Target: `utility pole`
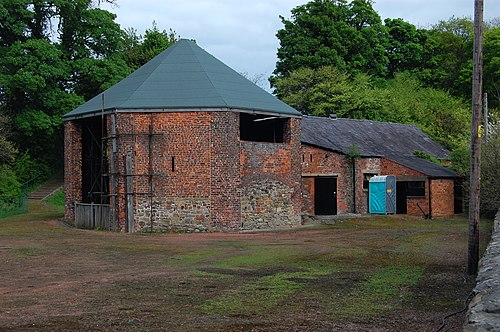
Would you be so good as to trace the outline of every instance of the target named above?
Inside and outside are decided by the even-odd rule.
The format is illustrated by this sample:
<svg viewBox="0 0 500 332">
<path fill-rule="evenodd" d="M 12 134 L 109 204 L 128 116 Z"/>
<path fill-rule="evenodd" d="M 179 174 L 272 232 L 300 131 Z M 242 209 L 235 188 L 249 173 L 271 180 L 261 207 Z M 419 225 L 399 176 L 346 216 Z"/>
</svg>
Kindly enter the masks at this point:
<svg viewBox="0 0 500 332">
<path fill-rule="evenodd" d="M 488 126 L 489 124 L 488 105 L 488 95 L 485 91 L 484 96 L 483 106 L 484 108 L 484 142 L 487 142 L 488 140 L 489 130 Z"/>
<path fill-rule="evenodd" d="M 474 275 L 477 273 L 479 257 L 479 230 L 480 200 L 480 165 L 481 141 L 479 127 L 481 124 L 482 103 L 483 61 L 483 52 L 482 48 L 483 40 L 483 12 L 484 0 L 475 0 L 474 11 L 474 43 L 473 66 L 472 91 L 472 115 L 471 138 L 470 183 L 469 218 L 468 258 L 468 275 Z"/>
</svg>

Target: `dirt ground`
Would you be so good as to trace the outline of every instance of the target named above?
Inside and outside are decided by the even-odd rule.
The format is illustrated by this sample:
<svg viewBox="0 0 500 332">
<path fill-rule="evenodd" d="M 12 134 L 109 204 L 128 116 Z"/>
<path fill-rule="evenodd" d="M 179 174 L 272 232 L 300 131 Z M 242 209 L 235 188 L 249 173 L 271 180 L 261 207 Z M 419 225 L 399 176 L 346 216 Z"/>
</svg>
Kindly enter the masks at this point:
<svg viewBox="0 0 500 332">
<path fill-rule="evenodd" d="M 461 218 L 428 220 L 414 218 L 385 217 L 352 219 L 338 222 L 334 225 L 272 232 L 228 234 L 124 234 L 70 228 L 49 213 L 40 213 L 31 217 L 17 217 L 0 220 L 0 331 L 317 331 L 436 331 L 443 316 L 461 309 L 475 282 L 465 274 L 467 242 L 467 221 Z M 443 331 L 459 331 L 464 320 L 464 313 L 449 319 Z M 488 241 L 483 235 L 483 245 Z"/>
</svg>

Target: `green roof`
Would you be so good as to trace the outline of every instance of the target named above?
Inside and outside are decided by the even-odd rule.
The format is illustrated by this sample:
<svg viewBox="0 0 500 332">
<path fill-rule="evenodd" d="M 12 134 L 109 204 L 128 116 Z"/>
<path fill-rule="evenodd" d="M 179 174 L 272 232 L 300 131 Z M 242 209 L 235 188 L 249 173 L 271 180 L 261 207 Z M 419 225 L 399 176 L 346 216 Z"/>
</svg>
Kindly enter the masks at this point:
<svg viewBox="0 0 500 332">
<path fill-rule="evenodd" d="M 290 116 L 301 116 L 299 112 L 248 80 L 197 45 L 194 41 L 182 39 L 177 42 L 121 81 L 103 92 L 104 96 L 104 110 L 130 110 L 143 111 L 176 109 L 211 108 L 231 108 L 281 114 Z M 101 112 L 103 108 L 101 93 L 64 116 L 65 120 L 86 116 L 90 116 Z"/>
</svg>

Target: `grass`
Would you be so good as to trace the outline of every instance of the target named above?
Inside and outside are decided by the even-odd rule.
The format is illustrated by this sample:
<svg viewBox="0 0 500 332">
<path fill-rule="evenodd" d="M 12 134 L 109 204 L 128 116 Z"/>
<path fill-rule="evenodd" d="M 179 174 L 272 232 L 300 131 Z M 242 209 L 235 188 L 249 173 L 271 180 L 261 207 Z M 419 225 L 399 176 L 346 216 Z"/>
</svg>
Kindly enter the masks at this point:
<svg viewBox="0 0 500 332">
<path fill-rule="evenodd" d="M 9 310 L 23 310 L 23 315 L 36 324 L 49 320 L 52 311 L 41 312 L 36 303 L 46 303 L 51 310 L 67 298 L 76 305 L 71 311 L 59 313 L 77 323 L 74 330 L 84 330 L 95 322 L 110 330 L 117 324 L 128 325 L 136 330 L 174 329 L 182 321 L 184 330 L 246 330 L 244 323 L 250 326 L 261 326 L 262 330 L 291 330 L 298 326 L 304 330 L 336 330 L 328 323 L 343 324 L 353 331 L 360 323 L 365 331 L 373 325 L 384 331 L 411 322 L 431 321 L 427 328 L 410 328 L 406 330 L 431 330 L 436 328 L 433 321 L 459 308 L 472 287 L 474 280 L 463 281 L 467 244 L 467 220 L 458 218 L 426 220 L 408 217 L 382 217 L 345 220 L 334 225 L 280 232 L 249 234 L 147 234 L 127 234 L 74 229 L 49 220 L 61 214 L 38 202 L 30 202 L 30 213 L 0 220 L 0 262 L 18 262 L 3 266 L 5 280 L 17 280 L 17 290 L 5 294 L 0 306 L 9 306 Z M 482 248 L 486 243 L 491 221 L 481 221 Z M 40 325 L 40 329 L 57 330 L 57 325 Z M 36 293 L 25 291 L 33 284 L 38 288 Z M 15 304 L 33 300 L 34 304 L 19 306 Z M 15 279 L 24 273 L 31 273 L 24 278 Z M 85 312 L 85 316 L 77 316 L 76 311 Z M 386 322 L 399 322 L 385 327 Z M 60 286 L 53 288 L 54 279 Z M 75 289 L 87 289 L 82 294 Z"/>
<path fill-rule="evenodd" d="M 44 198 L 44 202 L 48 204 L 51 208 L 54 211 L 58 213 L 64 214 L 65 198 L 64 190 L 62 188 L 57 191 L 45 199 Z"/>
<path fill-rule="evenodd" d="M 422 276 L 424 268 L 417 266 L 386 266 L 373 273 L 368 273 L 368 279 L 357 286 L 344 301 L 343 305 L 338 307 L 338 315 L 340 318 L 347 319 L 354 316 L 361 320 L 367 320 L 377 315 L 380 315 L 400 308 L 403 302 L 409 300 L 411 293 L 411 287 L 415 286 Z"/>
<path fill-rule="evenodd" d="M 254 315 L 261 314 L 270 310 L 296 292 L 305 288 L 307 282 L 316 280 L 322 276 L 328 275 L 332 270 L 322 268 L 293 272 L 279 272 L 271 275 L 259 277 L 255 282 L 245 284 L 217 298 L 210 300 L 203 304 L 202 308 L 205 313 L 213 314 L 223 312 L 232 315 Z"/>
</svg>

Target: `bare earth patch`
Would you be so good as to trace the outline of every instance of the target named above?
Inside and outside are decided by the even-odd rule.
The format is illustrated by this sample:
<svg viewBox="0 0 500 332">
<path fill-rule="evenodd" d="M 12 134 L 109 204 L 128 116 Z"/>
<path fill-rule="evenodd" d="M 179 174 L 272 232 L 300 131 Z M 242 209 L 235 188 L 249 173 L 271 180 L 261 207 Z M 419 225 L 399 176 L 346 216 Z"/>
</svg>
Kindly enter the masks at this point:
<svg viewBox="0 0 500 332">
<path fill-rule="evenodd" d="M 49 213 L 40 213 L 31 218 L 0 219 L 0 330 L 67 331 L 81 330 L 98 331 L 336 331 L 435 331 L 442 317 L 463 307 L 463 302 L 473 287 L 474 279 L 465 275 L 467 240 L 467 220 L 458 218 L 429 220 L 406 217 L 385 217 L 354 219 L 329 226 L 284 231 L 235 234 L 125 234 L 74 229 L 64 225 Z M 459 331 L 463 320 L 463 314 L 450 319 L 444 331 Z"/>
</svg>

